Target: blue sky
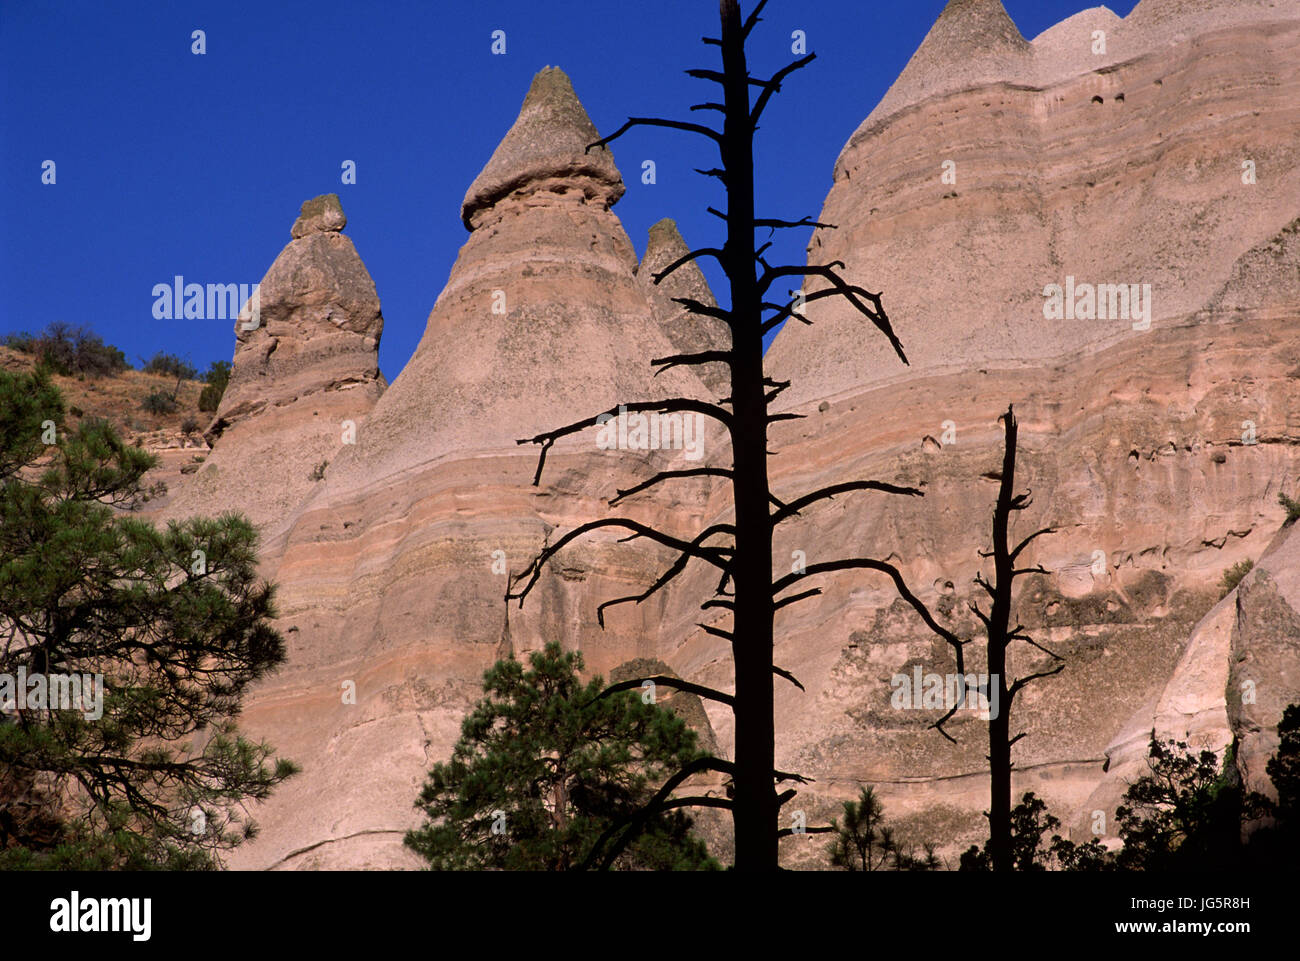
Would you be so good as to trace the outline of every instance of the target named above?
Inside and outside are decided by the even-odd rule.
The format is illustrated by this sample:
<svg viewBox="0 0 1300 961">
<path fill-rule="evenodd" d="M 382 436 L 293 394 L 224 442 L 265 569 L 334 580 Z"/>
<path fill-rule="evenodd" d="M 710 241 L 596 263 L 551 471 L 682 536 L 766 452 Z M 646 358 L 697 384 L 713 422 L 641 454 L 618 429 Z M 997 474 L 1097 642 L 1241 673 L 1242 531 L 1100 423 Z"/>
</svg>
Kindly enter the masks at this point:
<svg viewBox="0 0 1300 961">
<path fill-rule="evenodd" d="M 718 32 L 715 0 L 596 4 L 586 0 L 381 0 L 373 2 L 51 2 L 0 0 L 0 333 L 38 329 L 55 320 L 93 328 L 135 363 L 160 349 L 180 355 L 201 368 L 233 354 L 231 321 L 154 320 L 152 288 L 179 275 L 198 283 L 257 283 L 286 242 L 301 201 L 323 192 L 340 194 L 352 237 L 378 288 L 386 323 L 380 355 L 381 369 L 392 380 L 413 352 L 467 232 L 458 219 L 462 195 L 513 122 L 533 74 L 546 64 L 562 66 L 601 133 L 612 132 L 628 115 L 688 116 L 687 106 L 711 97 L 715 85 L 683 76 L 688 67 L 716 67 L 717 50 L 698 41 Z M 790 60 L 791 32 L 802 29 L 818 60 L 791 80 L 769 108 L 758 141 L 760 217 L 816 215 L 829 188 L 834 157 L 910 58 L 944 5 L 944 0 L 771 0 L 749 46 L 752 73 L 766 76 Z M 720 222 L 703 212 L 706 205 L 722 206 L 718 182 L 691 172 L 715 161 L 707 145 L 681 132 L 642 129 L 613 145 L 629 191 L 615 208 L 639 253 L 655 220 L 671 215 L 694 246 L 720 241 Z M 1007 9 L 1027 38 L 1093 3 L 1086 0 L 1008 0 Z M 807 236 L 790 234 L 781 253 L 799 263 Z M 641 162 L 656 160 L 657 183 L 641 184 Z M 344 160 L 357 163 L 356 184 L 339 182 Z M 491 53 L 492 32 L 506 31 L 506 55 Z M 56 184 L 41 183 L 45 160 L 55 160 Z M 206 54 L 191 53 L 195 29 L 205 32 Z M 1136 3 L 1109 3 L 1123 17 Z"/>
</svg>

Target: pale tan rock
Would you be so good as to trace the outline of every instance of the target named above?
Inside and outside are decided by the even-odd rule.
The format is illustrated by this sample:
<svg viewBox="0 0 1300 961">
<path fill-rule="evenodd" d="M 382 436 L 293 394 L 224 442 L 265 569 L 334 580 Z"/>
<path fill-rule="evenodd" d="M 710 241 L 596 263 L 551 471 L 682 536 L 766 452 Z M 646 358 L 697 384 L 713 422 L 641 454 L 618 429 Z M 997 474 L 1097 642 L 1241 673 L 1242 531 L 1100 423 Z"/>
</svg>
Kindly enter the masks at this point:
<svg viewBox="0 0 1300 961">
<path fill-rule="evenodd" d="M 862 319 L 823 300 L 771 347 L 768 374 L 794 381 L 783 408 L 808 416 L 772 427 L 772 490 L 781 497 L 864 476 L 923 487 L 923 500 L 854 493 L 807 511 L 775 538 L 775 572 L 849 553 L 891 559 L 944 620 L 973 637 L 973 577 L 986 547 L 1002 441 L 996 418 L 1013 402 L 1021 422 L 1020 477 L 1035 499 L 1012 533 L 1057 526 L 1025 556 L 1054 573 L 1022 581 L 1017 614 L 1037 640 L 1067 658 L 1066 671 L 1027 690 L 1016 706 L 1015 794 L 1032 789 L 1082 838 L 1101 809 L 1107 824 L 1152 730 L 1219 746 L 1238 735 L 1243 773 L 1256 786 L 1280 705 L 1295 698 L 1294 618 L 1300 573 L 1275 495 L 1300 476 L 1300 269 L 1294 223 L 1300 212 L 1300 18 L 1294 4 L 1145 1 L 1122 22 L 1103 9 L 1086 11 L 1026 42 L 995 0 L 954 0 L 893 88 L 844 147 L 821 218 L 840 227 L 813 235 L 809 262 L 845 261 L 847 278 L 881 292 L 913 364 L 904 368 Z M 284 868 L 413 865 L 399 843 L 428 765 L 447 756 L 485 667 L 504 652 L 522 656 L 553 638 L 583 650 L 592 673 L 650 660 L 689 680 L 731 690 L 730 649 L 697 626 L 727 621 L 698 607 L 716 588 L 716 573 L 694 567 L 654 600 L 609 610 L 604 632 L 593 622 L 596 604 L 646 589 L 668 559 L 612 532 L 566 552 L 523 610 L 504 611 L 505 578 L 560 532 L 609 513 L 609 494 L 660 467 L 727 462 L 715 431 L 698 462 L 678 452 L 595 451 L 590 434 L 556 445 L 542 487 L 530 487 L 536 452 L 513 441 L 626 400 L 712 389 L 680 369 L 652 379 L 647 360 L 716 340 L 684 326 L 647 279 L 680 240 L 659 226 L 641 266 L 610 207 L 623 189 L 610 156 L 584 150 L 596 135 L 562 74 L 542 72 L 512 129 L 466 196 L 461 218 L 472 229 L 415 356 L 300 506 L 266 564 L 280 585 L 290 663 L 252 696 L 245 721 L 305 767 L 259 814 L 266 833 L 236 863 Z M 988 794 L 984 725 L 967 716 L 951 723 L 955 746 L 927 727 L 939 712 L 893 710 L 890 680 L 896 672 L 951 670 L 951 657 L 878 575 L 846 573 L 818 581 L 825 594 L 779 612 L 775 656 L 808 690 L 777 681 L 777 766 L 813 777 L 795 802 L 813 825 L 873 783 L 891 818 L 919 838 L 947 839 L 946 857 L 983 838 Z M 1046 322 L 1042 288 L 1070 276 L 1087 283 L 1151 283 L 1155 294 L 1150 330 L 1107 321 Z M 731 518 L 728 485 L 715 479 L 664 487 L 617 510 L 684 535 Z M 807 836 L 782 842 L 787 865 L 824 864 L 824 845 Z M 725 757 L 735 739 L 729 711 L 706 702 L 707 726 Z M 1222 570 L 1248 557 L 1260 568 L 1219 604 Z M 1046 655 L 1023 647 L 1010 664 L 1017 676 L 1046 667 Z M 1233 702 L 1242 680 L 1264 685 L 1255 705 Z M 1107 31 L 1106 54 L 1091 52 L 1096 29 Z M 708 835 L 725 849 L 725 826 L 709 822 Z M 1243 184 L 1243 160 L 1255 161 L 1257 183 Z M 946 159 L 956 162 L 956 184 L 941 182 Z"/>
<path fill-rule="evenodd" d="M 717 304 L 696 261 L 687 262 L 657 282 L 654 275 L 665 270 L 690 252 L 691 248 L 686 244 L 673 220 L 665 218 L 650 228 L 647 246 L 636 275 L 646 287 L 656 307 L 656 317 L 678 353 L 685 354 L 714 350 L 729 350 L 731 345 L 730 331 L 722 320 L 693 313 L 673 298 L 690 299 L 711 307 Z M 730 373 L 725 363 L 692 367 L 711 392 L 710 400 L 720 398 L 730 393 Z"/>
<path fill-rule="evenodd" d="M 306 201 L 291 231 L 293 238 L 269 268 L 258 289 L 260 317 L 247 304 L 235 324 L 236 343 L 230 381 L 205 436 L 213 449 L 200 469 L 182 482 L 158 515 L 163 518 L 237 511 L 246 515 L 261 529 L 264 549 L 272 547 L 298 508 L 320 482 L 336 452 L 348 444 L 386 386 L 376 359 L 384 322 L 376 289 L 351 240 L 340 232 L 346 221 L 335 194 Z"/>
<path fill-rule="evenodd" d="M 481 695 L 482 673 L 503 653 L 523 657 L 552 640 L 582 650 L 592 675 L 656 654 L 663 600 L 609 609 L 604 630 L 595 622 L 598 603 L 643 590 L 672 559 L 643 541 L 620 543 L 627 531 L 604 530 L 564 551 L 523 607 L 506 611 L 507 574 L 519 574 L 544 545 L 583 521 L 616 514 L 686 528 L 704 485 L 692 482 L 610 511 L 608 498 L 659 468 L 692 464 L 685 450 L 599 450 L 594 429 L 555 445 L 540 487 L 532 487 L 539 449 L 516 441 L 631 401 L 702 394 L 705 388 L 685 369 L 654 376 L 648 360 L 675 352 L 657 322 L 656 305 L 637 277 L 633 247 L 610 207 L 624 189 L 611 157 L 583 152 L 596 134 L 565 76 L 553 67 L 537 74 L 515 124 L 467 195 L 463 216 L 472 231 L 435 306 L 414 356 L 358 429 L 357 443 L 338 452 L 318 490 L 300 509 L 272 564 L 289 648 L 289 663 L 249 700 L 244 722 L 304 767 L 258 814 L 265 833 L 234 861 L 241 866 L 320 867 L 409 866 L 415 861 L 401 846 L 402 833 L 419 822 L 413 803 L 433 762 L 448 759 L 464 714 Z M 345 682 L 355 683 L 355 703 L 344 703 Z M 707 720 L 698 711 L 701 733 L 709 740 Z"/>
<path fill-rule="evenodd" d="M 923 502 L 864 495 L 825 506 L 776 540 L 777 562 L 802 549 L 809 563 L 841 552 L 896 559 L 922 596 L 973 630 L 964 608 L 988 529 L 1000 440 L 995 418 L 1012 401 L 1021 419 L 1022 483 L 1034 490 L 1034 507 L 1014 529 L 1054 525 L 1061 531 L 1037 542 L 1033 561 L 1056 573 L 1023 588 L 1018 614 L 1039 641 L 1068 658 L 1065 672 L 1030 689 L 1017 707 L 1016 794 L 1033 789 L 1083 838 L 1101 809 L 1113 844 L 1114 805 L 1143 762 L 1151 730 L 1222 749 L 1237 734 L 1245 778 L 1256 785 L 1283 700 L 1294 698 L 1288 606 L 1266 570 L 1238 590 L 1251 603 L 1239 618 L 1228 600 L 1211 611 L 1223 569 L 1266 552 L 1283 518 L 1275 496 L 1300 473 L 1300 356 L 1295 219 L 1300 210 L 1299 8 L 1292 4 L 1150 4 L 1122 22 L 1090 10 L 1039 35 L 1027 52 L 1003 28 L 995 4 L 973 4 L 968 33 L 951 5 L 904 74 L 845 147 L 821 219 L 839 227 L 814 233 L 809 261 L 846 261 L 845 277 L 882 294 L 913 366 L 904 367 L 866 321 L 829 299 L 808 305 L 813 326 L 789 325 L 768 351 L 769 375 L 794 381 L 786 408 L 808 419 L 774 428 L 777 496 L 865 476 L 925 485 Z M 865 783 L 875 784 L 888 809 L 953 842 L 948 856 L 985 835 L 985 733 L 979 724 L 955 725 L 956 747 L 925 726 L 934 716 L 891 710 L 889 678 L 918 664 L 951 671 L 951 657 L 895 599 L 883 577 L 844 575 L 822 584 L 826 594 L 780 614 L 776 659 L 801 678 L 808 696 L 778 684 L 778 763 L 817 778 L 799 800 L 829 815 Z M 1155 293 L 1151 330 L 1102 321 L 1048 322 L 1042 289 L 1069 276 L 1091 283 L 1151 283 Z M 705 683 L 719 683 L 731 669 L 726 652 L 698 631 L 661 657 Z M 1271 678 L 1273 699 L 1233 708 L 1238 660 L 1247 649 L 1254 674 Z M 941 55 L 978 34 L 1006 66 L 972 48 L 967 64 L 944 74 Z M 1107 54 L 1091 60 L 1094 29 L 1107 30 Z M 814 856 L 790 840 L 783 849 L 793 864 Z M 1049 664 L 1041 655 L 1013 664 L 1018 675 Z M 1271 175 L 1243 183 L 1244 159 Z M 955 161 L 956 184 L 941 182 L 947 159 Z M 955 584 L 955 604 L 934 585 Z M 947 424 L 956 442 L 939 444 Z M 725 750 L 727 729 L 713 718 Z"/>
</svg>

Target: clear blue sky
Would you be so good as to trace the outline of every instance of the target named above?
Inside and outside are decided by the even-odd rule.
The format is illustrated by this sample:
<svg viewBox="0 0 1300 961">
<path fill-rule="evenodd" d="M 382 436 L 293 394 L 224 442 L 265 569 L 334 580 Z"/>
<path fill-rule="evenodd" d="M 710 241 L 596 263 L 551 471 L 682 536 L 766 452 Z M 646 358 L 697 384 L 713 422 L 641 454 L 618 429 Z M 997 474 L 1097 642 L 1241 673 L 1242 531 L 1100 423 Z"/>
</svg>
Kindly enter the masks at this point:
<svg viewBox="0 0 1300 961">
<path fill-rule="evenodd" d="M 375 280 L 386 320 L 380 366 L 391 380 L 408 360 L 465 237 L 458 210 L 465 191 L 513 122 L 533 74 L 544 65 L 562 66 L 601 133 L 612 132 L 629 115 L 688 116 L 688 105 L 711 97 L 716 85 L 683 76 L 687 67 L 716 67 L 717 50 L 698 41 L 717 32 L 717 4 L 712 0 L 594 3 L 587 0 L 378 0 L 369 2 L 51 2 L 0 0 L 0 333 L 39 329 L 54 320 L 87 325 L 136 359 L 166 349 L 202 368 L 234 351 L 231 321 L 155 321 L 152 288 L 180 274 L 197 283 L 258 282 L 285 243 L 302 200 L 337 191 L 349 218 L 348 231 Z M 790 33 L 801 28 L 818 59 L 775 98 L 759 134 L 759 215 L 816 215 L 829 188 L 834 157 L 910 58 L 944 5 L 944 0 L 772 0 L 750 43 L 751 70 L 765 76 L 790 60 Z M 650 225 L 663 216 L 676 218 L 689 244 L 720 243 L 720 222 L 704 213 L 706 204 L 721 206 L 720 184 L 690 171 L 715 163 L 707 145 L 677 131 L 644 129 L 613 145 L 629 191 L 615 208 L 640 254 Z M 1093 3 L 1088 0 L 1007 0 L 1009 12 L 1027 38 Z M 787 238 L 785 258 L 801 263 L 805 235 Z M 640 183 L 642 160 L 656 160 L 657 184 Z M 340 184 L 342 161 L 357 162 L 357 184 Z M 491 54 L 491 33 L 506 31 L 506 55 Z M 193 30 L 205 30 L 206 54 L 191 53 Z M 41 184 L 44 160 L 55 160 L 57 183 Z M 1109 3 L 1123 17 L 1136 3 Z"/>
</svg>

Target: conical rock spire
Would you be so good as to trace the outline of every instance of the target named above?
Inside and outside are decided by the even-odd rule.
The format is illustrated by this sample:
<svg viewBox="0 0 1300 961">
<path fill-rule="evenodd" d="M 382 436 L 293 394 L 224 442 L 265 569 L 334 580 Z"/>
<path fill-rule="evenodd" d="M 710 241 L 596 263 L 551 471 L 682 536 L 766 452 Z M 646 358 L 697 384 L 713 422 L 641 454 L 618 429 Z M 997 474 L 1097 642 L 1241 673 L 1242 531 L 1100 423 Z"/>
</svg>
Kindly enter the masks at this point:
<svg viewBox="0 0 1300 961">
<path fill-rule="evenodd" d="M 624 184 L 608 147 L 585 149 L 600 137 L 576 94 L 568 77 L 559 67 L 547 67 L 536 74 L 514 124 L 467 192 L 462 205 L 462 219 L 468 230 L 475 228 L 478 215 L 513 193 L 558 177 L 582 189 L 588 200 L 610 208 L 624 193 Z"/>
<path fill-rule="evenodd" d="M 710 306 L 717 305 L 701 269 L 695 261 L 683 264 L 656 285 L 653 274 L 663 270 L 691 251 L 671 218 L 664 218 L 650 228 L 646 250 L 637 273 L 638 280 L 646 287 L 655 306 L 656 319 L 676 349 L 682 353 L 695 353 L 710 350 L 727 350 L 731 346 L 729 333 L 723 321 L 694 313 L 675 302 L 673 298 L 688 298 Z M 693 368 L 712 392 L 727 391 L 730 385 L 729 373 L 724 364 L 712 364 Z"/>
<path fill-rule="evenodd" d="M 186 480 L 163 510 L 163 517 L 240 510 L 263 529 L 264 546 L 289 524 L 295 509 L 319 483 L 326 467 L 368 414 L 386 385 L 378 369 L 377 351 L 384 322 L 374 282 L 349 238 L 340 232 L 347 221 L 337 196 L 329 193 L 304 202 L 291 231 L 293 239 L 276 258 L 259 284 L 256 314 L 246 304 L 235 324 L 236 343 L 230 380 L 206 436 L 214 450 L 196 474 Z"/>
</svg>

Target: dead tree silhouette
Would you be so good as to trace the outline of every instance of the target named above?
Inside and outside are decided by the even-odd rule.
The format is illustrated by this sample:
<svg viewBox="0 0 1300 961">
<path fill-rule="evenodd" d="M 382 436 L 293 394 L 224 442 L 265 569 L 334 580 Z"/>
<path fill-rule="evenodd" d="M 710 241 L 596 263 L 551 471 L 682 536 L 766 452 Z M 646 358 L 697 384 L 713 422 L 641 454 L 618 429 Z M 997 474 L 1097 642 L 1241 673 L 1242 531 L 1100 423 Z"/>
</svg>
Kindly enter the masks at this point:
<svg viewBox="0 0 1300 961">
<path fill-rule="evenodd" d="M 1019 621 L 1011 628 L 1013 609 L 1012 589 L 1016 579 L 1029 574 L 1048 573 L 1042 566 L 1016 567 L 1024 550 L 1038 537 L 1056 532 L 1052 527 L 1037 529 L 1011 548 L 1008 541 L 1011 515 L 1031 506 L 1031 492 L 1014 494 L 1018 425 L 1012 405 L 1000 419 L 1004 428 L 1004 449 L 998 496 L 992 518 L 992 549 L 978 554 L 995 562 L 992 582 L 977 573 L 974 580 L 992 599 L 987 614 L 973 601 L 968 605 L 984 627 L 988 683 L 992 689 L 980 691 L 997 710 L 990 713 L 988 725 L 990 784 L 990 807 L 987 813 L 990 829 L 989 857 L 993 871 L 1013 871 L 1011 824 L 1012 799 L 1011 780 L 1011 749 L 1026 733 L 1010 735 L 1010 717 L 1015 696 L 1032 681 L 1051 676 L 1064 669 L 1064 658 L 1034 641 Z M 1007 684 L 1007 650 L 1014 641 L 1025 642 L 1059 662 L 1050 670 L 1033 673 Z M 943 726 L 967 700 L 968 687 L 964 666 L 963 647 L 966 642 L 946 630 L 936 631 L 954 649 L 962 691 L 956 702 L 933 726 L 947 739 L 956 743 Z"/>
<path fill-rule="evenodd" d="M 766 107 L 789 75 L 814 61 L 811 52 L 762 80 L 749 75 L 745 44 L 768 0 L 760 0 L 744 21 L 737 0 L 720 0 L 721 37 L 703 39 L 721 50 L 722 70 L 694 69 L 688 75 L 720 85 L 723 99 L 694 105 L 691 110 L 721 113 L 722 129 L 684 121 L 635 116 L 587 150 L 602 148 L 637 126 L 666 127 L 706 138 L 718 149 L 720 166 L 697 171 L 722 183 L 727 195 L 727 211 L 707 209 L 726 224 L 725 246 L 694 249 L 653 276 L 656 284 L 682 266 L 703 257 L 713 258 L 726 274 L 730 307 L 715 307 L 687 297 L 673 299 L 694 314 L 726 324 L 732 347 L 651 359 L 659 372 L 680 366 L 725 365 L 730 373 L 731 395 L 714 403 L 685 397 L 624 404 L 563 427 L 518 441 L 541 446 L 534 484 L 540 483 L 548 452 L 558 439 L 584 431 L 621 412 L 697 413 L 723 426 L 731 444 L 732 466 L 663 471 L 611 498 L 610 506 L 661 483 L 685 477 L 718 476 L 731 481 L 735 522 L 714 524 L 687 541 L 628 518 L 607 518 L 580 525 L 549 545 L 512 582 L 506 599 L 523 603 L 545 564 L 574 539 L 596 530 L 614 527 L 677 551 L 677 559 L 644 593 L 605 602 L 597 611 L 603 627 L 603 609 L 616 604 L 644 601 L 678 576 L 692 560 L 713 566 L 720 576 L 716 592 L 700 606 L 731 612 L 731 630 L 700 624 L 704 631 L 731 642 L 734 667 L 734 695 L 670 677 L 654 677 L 654 682 L 721 703 L 734 711 L 735 760 L 703 757 L 669 779 L 644 809 L 611 827 L 595 845 L 585 865 L 607 867 L 651 815 L 670 808 L 693 806 L 724 808 L 733 812 L 736 870 L 767 871 L 778 869 L 778 838 L 794 831 L 778 826 L 780 808 L 796 795 L 794 787 L 778 792 L 778 784 L 807 782 L 804 777 L 775 769 L 774 677 L 802 687 L 794 676 L 773 663 L 775 612 L 821 593 L 820 587 L 785 595 L 788 590 L 822 574 L 849 569 L 875 570 L 891 576 L 900 594 L 933 629 L 942 630 L 888 562 L 854 557 L 809 564 L 804 572 L 773 579 L 772 531 L 808 507 L 844 494 L 869 491 L 921 497 L 921 490 L 868 479 L 835 484 L 783 502 L 769 490 L 768 425 L 803 415 L 769 412 L 770 404 L 791 385 L 765 376 L 762 337 L 790 318 L 811 323 L 797 312 L 801 304 L 839 296 L 876 327 L 905 365 L 908 360 L 877 295 L 842 278 L 843 263 L 773 266 L 764 258 L 772 242 L 758 243 L 755 231 L 834 227 L 805 217 L 795 221 L 755 216 L 754 135 Z M 730 798 L 671 796 L 692 775 L 705 771 L 721 772 L 733 780 Z M 786 277 L 817 278 L 824 286 L 782 304 L 768 299 L 774 283 Z M 639 687 L 643 678 L 617 684 L 605 693 Z M 809 827 L 807 833 L 830 831 L 829 827 Z"/>
</svg>

